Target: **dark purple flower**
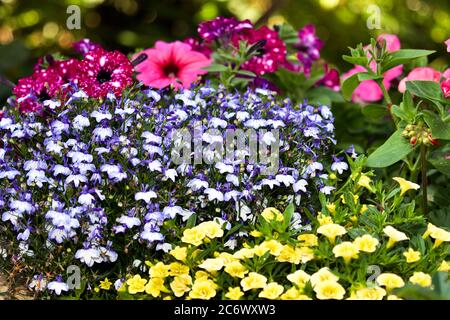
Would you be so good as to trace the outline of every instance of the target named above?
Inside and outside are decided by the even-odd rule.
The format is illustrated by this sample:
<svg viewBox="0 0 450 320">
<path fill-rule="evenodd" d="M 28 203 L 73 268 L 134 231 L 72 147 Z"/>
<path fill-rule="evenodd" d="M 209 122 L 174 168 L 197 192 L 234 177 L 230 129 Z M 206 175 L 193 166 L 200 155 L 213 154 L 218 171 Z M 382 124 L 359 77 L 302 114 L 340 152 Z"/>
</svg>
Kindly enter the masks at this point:
<svg viewBox="0 0 450 320">
<path fill-rule="evenodd" d="M 133 67 L 131 63 L 125 55 L 117 51 L 108 52 L 102 49 L 95 49 L 86 54 L 84 59 L 79 64 L 77 78 L 78 84 L 90 97 L 101 98 L 105 97 L 109 93 L 113 93 L 118 96 L 120 96 L 123 89 L 128 85 L 132 83 Z"/>
<path fill-rule="evenodd" d="M 253 27 L 252 23 L 248 20 L 240 21 L 234 18 L 218 17 L 212 20 L 200 23 L 198 28 L 198 32 L 201 38 L 207 41 L 212 41 L 221 38 L 229 38 L 233 33 L 238 32 L 244 30 L 252 29 Z"/>
<path fill-rule="evenodd" d="M 322 40 L 317 37 L 315 31 L 315 25 L 307 25 L 303 28 L 298 31 L 299 42 L 294 46 L 298 51 L 297 56 L 299 61 L 303 68 L 303 72 L 306 74 L 309 74 L 311 69 L 312 63 L 320 58 L 320 51 L 324 44 Z"/>
<path fill-rule="evenodd" d="M 73 49 L 84 56 L 89 52 L 94 50 L 95 49 L 103 48 L 98 44 L 93 42 L 89 39 L 86 39 L 86 38 L 72 44 Z"/>
</svg>

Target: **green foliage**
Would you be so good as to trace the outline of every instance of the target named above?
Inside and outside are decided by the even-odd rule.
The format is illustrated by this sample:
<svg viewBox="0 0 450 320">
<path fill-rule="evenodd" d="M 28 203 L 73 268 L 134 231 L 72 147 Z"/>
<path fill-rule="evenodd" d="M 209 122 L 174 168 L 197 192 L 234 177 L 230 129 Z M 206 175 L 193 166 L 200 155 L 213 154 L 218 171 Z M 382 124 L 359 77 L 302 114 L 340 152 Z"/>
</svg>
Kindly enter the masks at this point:
<svg viewBox="0 0 450 320">
<path fill-rule="evenodd" d="M 404 130 L 399 129 L 391 135 L 391 137 L 381 146 L 374 152 L 370 155 L 367 161 L 366 165 L 370 167 L 376 167 L 380 168 L 389 166 L 399 161 L 408 155 L 412 151 L 414 150 L 413 146 L 406 141 L 402 136 L 402 131 Z"/>
</svg>

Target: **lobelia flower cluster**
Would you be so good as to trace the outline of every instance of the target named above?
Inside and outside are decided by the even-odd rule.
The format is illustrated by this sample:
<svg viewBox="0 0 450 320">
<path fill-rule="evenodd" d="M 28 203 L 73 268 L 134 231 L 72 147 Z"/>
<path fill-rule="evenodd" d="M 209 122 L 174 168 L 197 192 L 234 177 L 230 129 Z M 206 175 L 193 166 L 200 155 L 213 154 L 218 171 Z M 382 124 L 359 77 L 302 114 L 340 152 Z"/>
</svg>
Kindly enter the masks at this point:
<svg viewBox="0 0 450 320">
<path fill-rule="evenodd" d="M 296 105 L 288 100 L 281 100 L 272 92 L 263 89 L 249 90 L 243 93 L 230 92 L 223 88 L 212 88 L 206 84 L 179 91 L 164 90 L 158 91 L 142 88 L 126 90 L 120 98 L 111 93 L 103 100 L 89 99 L 84 91 L 80 90 L 67 94 L 59 109 L 47 109 L 48 117 L 42 118 L 34 113 L 15 113 L 8 110 L 0 121 L 0 193 L 1 235 L 18 240 L 7 247 L 8 254 L 16 260 L 39 256 L 44 260 L 61 245 L 72 250 L 65 255 L 74 257 L 90 267 L 95 264 L 115 262 L 120 254 L 134 250 L 139 253 L 143 246 L 166 251 L 171 249 L 170 238 L 172 233 L 194 215 L 197 220 L 214 219 L 229 229 L 233 225 L 242 224 L 242 231 L 256 219 L 255 214 L 268 204 L 274 204 L 293 199 L 302 207 L 314 211 L 312 200 L 321 192 L 327 194 L 334 188 L 329 184 L 328 165 L 335 171 L 340 173 L 348 168 L 345 162 L 331 154 L 334 143 L 333 117 L 328 106 L 315 107 L 305 104 Z M 248 158 L 242 161 L 175 165 L 172 159 L 173 129 L 190 127 L 194 121 L 202 123 L 204 131 L 212 128 L 222 130 L 219 136 L 203 135 L 203 144 L 223 137 L 227 128 L 278 129 L 280 138 L 279 171 L 271 177 L 260 174 L 264 165 L 248 163 Z M 301 229 L 301 218 L 298 213 L 293 218 Z"/>
</svg>

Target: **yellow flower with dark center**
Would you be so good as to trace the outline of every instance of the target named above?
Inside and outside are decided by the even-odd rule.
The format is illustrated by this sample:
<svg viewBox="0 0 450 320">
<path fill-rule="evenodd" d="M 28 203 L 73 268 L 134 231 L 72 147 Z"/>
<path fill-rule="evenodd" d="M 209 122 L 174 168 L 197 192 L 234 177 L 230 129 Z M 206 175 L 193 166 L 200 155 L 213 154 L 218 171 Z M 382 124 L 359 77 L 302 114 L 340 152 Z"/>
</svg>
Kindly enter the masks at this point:
<svg viewBox="0 0 450 320">
<path fill-rule="evenodd" d="M 408 279 L 411 283 L 416 284 L 423 287 L 427 287 L 431 286 L 432 282 L 432 279 L 430 275 L 422 272 L 414 272 L 412 276 Z"/>
<path fill-rule="evenodd" d="M 409 181 L 403 178 L 399 177 L 395 177 L 392 179 L 399 183 L 401 192 L 400 195 L 404 195 L 407 191 L 412 189 L 417 190 L 421 187 L 417 184 Z"/>
<path fill-rule="evenodd" d="M 200 230 L 196 228 L 190 228 L 192 229 L 188 229 L 184 230 L 183 235 L 181 239 L 182 242 L 194 245 L 194 246 L 198 246 L 202 244 L 206 236 L 205 233 Z"/>
<path fill-rule="evenodd" d="M 273 300 L 278 298 L 283 292 L 284 291 L 284 287 L 275 282 L 271 282 L 265 286 L 263 290 L 259 293 L 258 297 Z"/>
<path fill-rule="evenodd" d="M 310 247 L 317 246 L 318 244 L 318 238 L 316 235 L 312 234 L 302 234 L 298 236 L 297 239 L 298 240 L 301 242 L 300 245 Z"/>
<path fill-rule="evenodd" d="M 230 287 L 229 286 L 228 291 L 225 295 L 226 298 L 232 300 L 239 300 L 243 295 L 244 297 L 244 292 L 242 292 L 240 287 Z"/>
<path fill-rule="evenodd" d="M 313 274 L 311 276 L 309 280 L 310 280 L 311 284 L 314 288 L 317 284 L 325 281 L 332 281 L 336 282 L 340 279 L 337 276 L 330 272 L 330 270 L 326 267 L 324 267 L 319 270 Z"/>
<path fill-rule="evenodd" d="M 400 288 L 404 286 L 405 284 L 401 277 L 392 273 L 382 273 L 377 277 L 376 281 L 378 285 L 383 286 L 385 287 L 387 291 L 391 291 L 393 289 Z"/>
<path fill-rule="evenodd" d="M 390 226 L 386 226 L 383 230 L 384 232 L 389 238 L 388 242 L 386 247 L 388 248 L 392 247 L 395 243 L 399 241 L 407 240 L 410 238 L 406 236 L 406 234 L 395 229 L 394 227 Z"/>
<path fill-rule="evenodd" d="M 132 294 L 140 293 L 145 291 L 145 285 L 147 282 L 147 280 L 140 277 L 140 275 L 134 275 L 133 277 L 127 280 L 128 290 L 129 293 Z"/>
<path fill-rule="evenodd" d="M 368 234 L 364 235 L 356 238 L 353 242 L 360 252 L 361 251 L 371 253 L 373 253 L 376 249 L 376 248 L 379 243 L 378 239 L 375 238 Z"/>
<path fill-rule="evenodd" d="M 247 268 L 238 261 L 234 261 L 227 264 L 226 265 L 224 271 L 231 275 L 233 277 L 242 278 L 246 277 L 245 276 L 248 272 Z"/>
<path fill-rule="evenodd" d="M 310 279 L 311 276 L 309 274 L 302 270 L 298 270 L 288 275 L 287 278 L 290 282 L 294 284 L 299 288 L 303 288 Z"/>
<path fill-rule="evenodd" d="M 324 300 L 334 299 L 337 300 L 342 300 L 345 294 L 345 289 L 338 282 L 330 280 L 320 282 L 315 285 L 313 289 L 316 293 L 316 295 L 317 299 Z"/>
<path fill-rule="evenodd" d="M 206 235 L 210 239 L 223 237 L 224 233 L 224 232 L 220 225 L 217 223 L 213 221 L 206 221 L 208 222 L 203 222 L 198 225 L 199 226 L 194 227 Z"/>
<path fill-rule="evenodd" d="M 113 283 L 109 281 L 108 278 L 106 278 L 102 281 L 100 281 L 100 285 L 99 287 L 104 290 L 110 290 L 112 284 Z"/>
<path fill-rule="evenodd" d="M 326 236 L 331 243 L 334 244 L 336 236 L 340 236 L 346 234 L 347 232 L 345 228 L 337 224 L 324 224 L 326 225 L 322 225 L 317 229 L 317 233 Z"/>
<path fill-rule="evenodd" d="M 421 257 L 421 255 L 419 251 L 416 251 L 411 248 L 407 248 L 409 249 L 402 254 L 405 256 L 406 260 L 407 263 L 411 263 L 419 261 Z"/>
<path fill-rule="evenodd" d="M 145 292 L 150 295 L 151 295 L 155 298 L 160 296 L 162 290 L 163 291 L 167 291 L 167 290 L 164 285 L 164 278 L 151 278 L 145 287 Z"/>
<path fill-rule="evenodd" d="M 345 263 L 347 264 L 349 263 L 351 259 L 357 259 L 359 251 L 357 246 L 351 242 L 347 241 L 345 241 L 335 246 L 332 251 L 333 251 L 334 255 L 336 258 L 341 257 L 343 258 Z"/>
<path fill-rule="evenodd" d="M 168 253 L 171 255 L 176 259 L 183 262 L 184 261 L 186 260 L 187 256 L 187 247 L 183 247 L 177 246 Z"/>
<path fill-rule="evenodd" d="M 189 297 L 193 299 L 209 300 L 215 296 L 217 292 L 216 291 L 217 286 L 216 285 L 212 280 L 196 280 L 192 286 L 191 290 L 189 293 Z"/>
<path fill-rule="evenodd" d="M 185 293 L 190 291 L 190 285 L 192 284 L 192 280 L 191 276 L 187 275 L 183 275 L 179 276 L 176 276 L 170 284 L 170 287 L 172 291 L 177 298 L 182 297 Z"/>
<path fill-rule="evenodd" d="M 164 263 L 160 262 L 158 262 L 158 263 L 151 267 L 150 270 L 150 276 L 153 278 L 164 278 L 168 276 L 169 276 L 169 269 L 170 269 L 169 265 L 165 265 Z"/>
<path fill-rule="evenodd" d="M 242 279 L 240 283 L 243 290 L 246 291 L 253 289 L 260 289 L 265 287 L 267 283 L 267 278 L 264 276 L 255 272 L 251 272 L 243 279 Z"/>
</svg>

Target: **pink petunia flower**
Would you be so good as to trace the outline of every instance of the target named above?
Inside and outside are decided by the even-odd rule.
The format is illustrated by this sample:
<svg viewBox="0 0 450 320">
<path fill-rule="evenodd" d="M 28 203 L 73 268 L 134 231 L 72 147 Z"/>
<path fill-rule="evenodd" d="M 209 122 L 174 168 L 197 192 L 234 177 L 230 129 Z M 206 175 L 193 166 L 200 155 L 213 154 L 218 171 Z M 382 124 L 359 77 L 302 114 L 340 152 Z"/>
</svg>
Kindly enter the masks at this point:
<svg viewBox="0 0 450 320">
<path fill-rule="evenodd" d="M 147 54 L 147 59 L 135 67 L 136 71 L 138 72 L 137 79 L 149 86 L 160 89 L 172 85 L 176 88 L 189 88 L 194 81 L 198 80 L 199 76 L 208 72 L 202 68 L 207 66 L 211 63 L 211 59 L 207 58 L 204 54 L 193 50 L 190 45 L 179 41 L 169 43 L 162 41 L 155 42 L 155 48 L 147 49 L 141 52 Z"/>
<path fill-rule="evenodd" d="M 101 98 L 105 97 L 109 93 L 114 93 L 116 96 L 120 96 L 123 89 L 128 85 L 132 83 L 133 67 L 131 63 L 125 55 L 117 51 L 108 52 L 100 48 L 97 48 L 87 53 L 84 58 L 79 64 L 77 76 L 77 80 L 78 84 L 90 97 Z"/>
<path fill-rule="evenodd" d="M 388 52 L 392 52 L 400 50 L 401 46 L 401 44 L 399 38 L 394 34 L 382 34 L 378 36 L 377 41 L 379 42 L 383 40 L 386 41 L 386 49 Z"/>
<path fill-rule="evenodd" d="M 443 92 L 446 99 L 450 99 L 450 78 L 448 78 L 441 83 L 441 87 L 442 91 Z"/>
<path fill-rule="evenodd" d="M 426 81 L 433 81 L 439 83 L 441 77 L 441 73 L 429 67 L 417 67 L 410 71 L 410 72 L 406 77 L 401 80 L 398 86 L 398 90 L 402 93 L 405 92 L 406 88 L 406 82 L 409 81 L 419 80 Z"/>
<path fill-rule="evenodd" d="M 447 52 L 450 52 L 450 39 L 447 39 L 445 42 L 445 43 L 447 47 Z"/>
<path fill-rule="evenodd" d="M 258 51 L 257 49 L 258 54 L 252 57 L 242 65 L 243 69 L 253 72 L 258 75 L 274 72 L 279 68 L 277 67 L 284 65 L 286 58 L 286 52 L 287 52 L 285 43 L 280 39 L 278 34 L 276 31 L 272 30 L 266 26 L 264 26 L 256 30 L 252 29 L 244 30 L 239 33 L 234 35 L 232 41 L 237 48 L 239 41 L 247 41 L 248 44 L 255 44 L 261 41 L 262 45 Z"/>
</svg>

